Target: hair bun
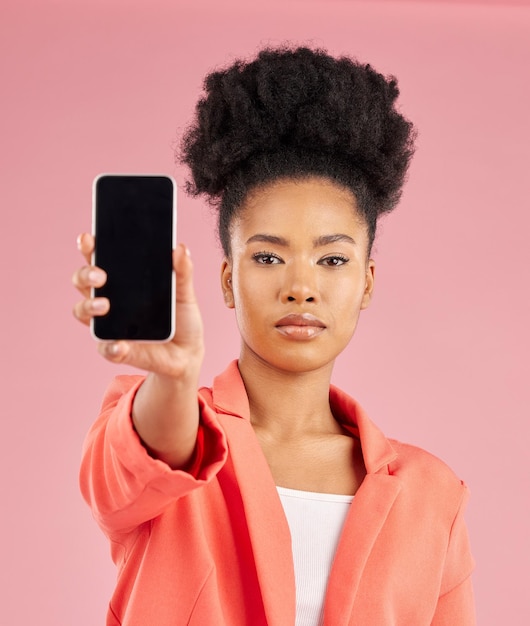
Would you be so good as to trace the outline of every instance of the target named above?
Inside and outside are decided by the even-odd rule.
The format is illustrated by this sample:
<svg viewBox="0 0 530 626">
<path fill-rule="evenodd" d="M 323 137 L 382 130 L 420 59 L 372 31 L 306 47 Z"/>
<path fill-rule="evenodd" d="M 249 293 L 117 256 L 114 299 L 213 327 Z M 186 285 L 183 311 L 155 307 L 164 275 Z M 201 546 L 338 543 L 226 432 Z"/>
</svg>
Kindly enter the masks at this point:
<svg viewBox="0 0 530 626">
<path fill-rule="evenodd" d="M 386 78 L 371 67 L 346 57 L 336 58 L 319 49 L 282 47 L 262 50 L 254 61 L 237 61 L 225 69 L 208 74 L 204 83 L 205 92 L 197 104 L 195 118 L 182 139 L 180 157 L 192 171 L 186 190 L 193 195 L 206 194 L 211 202 L 217 205 L 232 186 L 239 190 L 230 200 L 236 203 L 250 187 L 280 176 L 301 176 L 313 173 L 329 177 L 354 190 L 364 203 L 363 209 L 370 225 L 379 214 L 394 207 L 398 200 L 413 150 L 414 131 L 411 123 L 396 110 L 395 103 L 399 93 L 396 80 L 392 77 Z"/>
</svg>

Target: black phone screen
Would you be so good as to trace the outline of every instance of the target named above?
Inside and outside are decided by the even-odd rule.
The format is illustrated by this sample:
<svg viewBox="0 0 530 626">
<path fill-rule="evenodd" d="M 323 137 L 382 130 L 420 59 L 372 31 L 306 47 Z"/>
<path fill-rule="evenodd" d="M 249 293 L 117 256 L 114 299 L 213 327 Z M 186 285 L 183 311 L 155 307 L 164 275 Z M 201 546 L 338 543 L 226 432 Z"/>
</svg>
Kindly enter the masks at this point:
<svg viewBox="0 0 530 626">
<path fill-rule="evenodd" d="M 173 179 L 165 176 L 101 175 L 94 181 L 94 228 L 95 240 L 94 263 L 107 272 L 107 282 L 103 287 L 94 289 L 95 297 L 107 297 L 110 302 L 110 311 L 105 316 L 93 318 L 92 326 L 94 337 L 104 340 L 116 340 L 120 339 L 154 341 L 163 341 L 171 338 L 174 325 L 174 278 L 172 264 L 172 251 L 174 244 L 175 196 Z"/>
</svg>

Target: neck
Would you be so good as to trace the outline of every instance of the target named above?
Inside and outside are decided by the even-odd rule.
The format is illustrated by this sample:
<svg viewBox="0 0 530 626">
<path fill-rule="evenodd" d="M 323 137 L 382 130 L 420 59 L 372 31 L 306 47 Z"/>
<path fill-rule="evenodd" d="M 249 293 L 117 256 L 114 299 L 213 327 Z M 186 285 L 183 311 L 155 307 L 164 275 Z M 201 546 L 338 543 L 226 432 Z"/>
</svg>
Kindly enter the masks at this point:
<svg viewBox="0 0 530 626">
<path fill-rule="evenodd" d="M 329 387 L 333 363 L 319 369 L 308 372 L 294 372 L 279 370 L 256 359 L 242 357 L 239 361 L 239 369 L 244 382 L 249 400 L 251 422 L 256 431 L 267 434 L 279 440 L 299 439 L 305 435 L 325 434 L 341 432 L 341 428 L 333 417 L 329 402 Z"/>
</svg>

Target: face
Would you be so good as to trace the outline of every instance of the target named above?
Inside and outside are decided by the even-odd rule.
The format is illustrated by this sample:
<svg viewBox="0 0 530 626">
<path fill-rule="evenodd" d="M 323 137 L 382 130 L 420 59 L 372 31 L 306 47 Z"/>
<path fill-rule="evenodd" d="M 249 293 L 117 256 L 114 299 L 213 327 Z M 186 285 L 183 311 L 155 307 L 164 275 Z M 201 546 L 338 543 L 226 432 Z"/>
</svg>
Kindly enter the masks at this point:
<svg viewBox="0 0 530 626">
<path fill-rule="evenodd" d="M 287 180 L 277 181 L 256 190 L 248 198 L 231 225 L 231 258 L 223 261 L 221 276 L 222 286 L 227 306 L 234 308 L 242 340 L 240 361 L 254 360 L 282 371 L 306 372 L 332 366 L 336 356 L 346 347 L 354 332 L 360 311 L 369 305 L 374 281 L 374 262 L 368 259 L 368 232 L 366 224 L 357 212 L 355 198 L 351 192 L 326 179 L 313 178 L 301 181 Z"/>
</svg>

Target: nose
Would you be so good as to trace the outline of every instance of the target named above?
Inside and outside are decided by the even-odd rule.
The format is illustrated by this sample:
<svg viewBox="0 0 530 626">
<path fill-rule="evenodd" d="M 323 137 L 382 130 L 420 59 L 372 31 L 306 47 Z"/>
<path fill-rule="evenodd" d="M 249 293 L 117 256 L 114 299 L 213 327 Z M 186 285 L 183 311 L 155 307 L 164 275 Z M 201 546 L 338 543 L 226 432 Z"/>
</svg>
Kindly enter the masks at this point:
<svg viewBox="0 0 530 626">
<path fill-rule="evenodd" d="M 315 269 L 306 264 L 293 264 L 293 266 L 286 268 L 282 287 L 281 298 L 282 302 L 295 302 L 299 303 L 306 302 L 316 302 L 318 299 L 318 288 L 315 273 Z"/>
</svg>

